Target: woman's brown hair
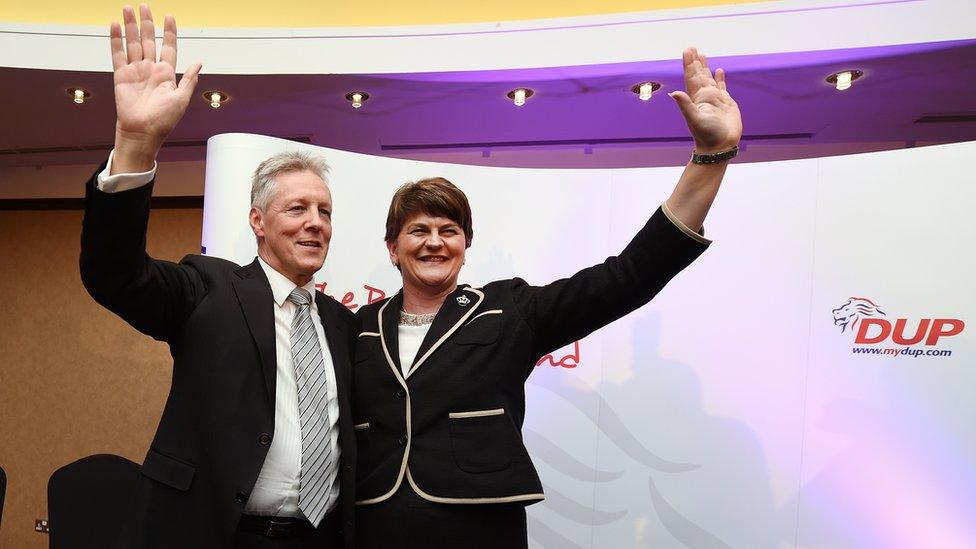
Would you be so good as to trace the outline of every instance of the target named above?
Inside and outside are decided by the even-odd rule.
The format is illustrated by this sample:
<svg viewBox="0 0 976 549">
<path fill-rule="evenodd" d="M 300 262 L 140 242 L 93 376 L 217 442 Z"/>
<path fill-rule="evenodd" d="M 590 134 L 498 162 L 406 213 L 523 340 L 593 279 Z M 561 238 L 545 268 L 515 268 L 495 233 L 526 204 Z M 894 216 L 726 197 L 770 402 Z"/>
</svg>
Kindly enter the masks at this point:
<svg viewBox="0 0 976 549">
<path fill-rule="evenodd" d="M 411 216 L 422 213 L 432 216 L 448 218 L 459 225 L 466 238 L 466 247 L 470 247 L 473 237 L 472 216 L 470 206 L 464 193 L 447 179 L 440 177 L 432 177 L 402 185 L 395 193 L 392 199 L 387 217 L 385 242 L 395 242 L 404 225 Z"/>
</svg>

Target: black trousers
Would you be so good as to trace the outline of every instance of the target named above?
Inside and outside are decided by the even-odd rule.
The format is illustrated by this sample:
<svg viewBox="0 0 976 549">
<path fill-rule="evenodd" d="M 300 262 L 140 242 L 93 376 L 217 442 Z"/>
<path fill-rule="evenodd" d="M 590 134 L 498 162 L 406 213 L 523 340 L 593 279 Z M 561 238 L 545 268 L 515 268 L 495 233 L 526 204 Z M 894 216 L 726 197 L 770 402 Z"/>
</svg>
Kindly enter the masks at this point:
<svg viewBox="0 0 976 549">
<path fill-rule="evenodd" d="M 443 504 L 427 501 L 418 496 L 407 483 L 403 483 L 397 493 L 386 501 L 371 505 L 357 506 L 356 525 L 357 548 L 362 549 L 527 549 L 526 515 L 524 506 L 516 504 Z"/>
</svg>

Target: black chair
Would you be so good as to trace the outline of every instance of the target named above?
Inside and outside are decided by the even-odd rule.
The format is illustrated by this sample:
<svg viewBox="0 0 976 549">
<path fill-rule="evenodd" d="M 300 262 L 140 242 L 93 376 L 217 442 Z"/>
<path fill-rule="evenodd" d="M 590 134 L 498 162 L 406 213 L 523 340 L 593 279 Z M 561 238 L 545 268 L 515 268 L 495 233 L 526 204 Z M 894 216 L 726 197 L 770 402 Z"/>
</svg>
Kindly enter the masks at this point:
<svg viewBox="0 0 976 549">
<path fill-rule="evenodd" d="M 131 497 L 140 476 L 140 465 L 117 455 L 100 454 L 82 458 L 55 471 L 50 478 L 48 486 L 48 515 L 51 549 L 105 548 L 109 546 L 119 533 L 120 521 L 131 502 Z"/>
<path fill-rule="evenodd" d="M 2 519 L 6 487 L 7 482 L 6 475 L 3 468 L 0 466 L 0 525 L 2 525 Z"/>
</svg>

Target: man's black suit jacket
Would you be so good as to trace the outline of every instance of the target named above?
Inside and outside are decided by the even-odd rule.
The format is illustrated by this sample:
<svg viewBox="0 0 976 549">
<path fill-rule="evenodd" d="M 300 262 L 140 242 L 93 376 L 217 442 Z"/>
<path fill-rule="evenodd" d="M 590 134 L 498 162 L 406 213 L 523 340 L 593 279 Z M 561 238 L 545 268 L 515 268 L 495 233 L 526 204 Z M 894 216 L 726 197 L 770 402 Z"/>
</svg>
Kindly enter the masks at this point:
<svg viewBox="0 0 976 549">
<path fill-rule="evenodd" d="M 87 184 L 80 264 L 84 285 L 95 300 L 147 335 L 169 344 L 174 362 L 172 384 L 161 420 L 144 462 L 129 517 L 123 517 L 123 547 L 229 547 L 233 542 L 238 520 L 265 460 L 274 433 L 276 361 L 273 297 L 269 282 L 257 260 L 244 267 L 218 258 L 190 255 L 177 264 L 148 257 L 145 246 L 152 185 L 111 194 L 97 190 L 95 175 Z M 354 490 L 356 450 L 350 405 L 351 377 L 350 350 L 359 331 L 355 316 L 334 300 L 316 292 L 316 301 L 335 366 L 339 404 L 340 504 L 346 548 L 353 548 Z"/>
</svg>

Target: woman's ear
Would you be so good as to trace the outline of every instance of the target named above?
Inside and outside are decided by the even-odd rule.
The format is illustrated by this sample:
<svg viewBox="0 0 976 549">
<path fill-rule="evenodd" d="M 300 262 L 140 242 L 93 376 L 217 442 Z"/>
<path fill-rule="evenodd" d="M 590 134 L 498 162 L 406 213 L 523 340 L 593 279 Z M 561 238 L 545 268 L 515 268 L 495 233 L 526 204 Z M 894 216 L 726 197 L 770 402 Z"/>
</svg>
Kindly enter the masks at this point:
<svg viewBox="0 0 976 549">
<path fill-rule="evenodd" d="M 392 264 L 395 267 L 399 269 L 399 261 L 397 253 L 396 243 L 388 241 L 386 243 Z"/>
</svg>

